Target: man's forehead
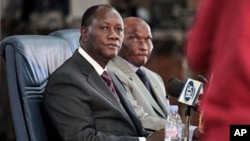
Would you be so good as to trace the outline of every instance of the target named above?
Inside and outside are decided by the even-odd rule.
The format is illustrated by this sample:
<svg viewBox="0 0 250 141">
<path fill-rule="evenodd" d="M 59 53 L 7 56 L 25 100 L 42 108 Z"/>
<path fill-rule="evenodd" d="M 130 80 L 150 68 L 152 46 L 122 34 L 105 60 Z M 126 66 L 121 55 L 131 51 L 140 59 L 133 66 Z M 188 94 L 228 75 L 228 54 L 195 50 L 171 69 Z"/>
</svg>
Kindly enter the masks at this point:
<svg viewBox="0 0 250 141">
<path fill-rule="evenodd" d="M 113 21 L 111 20 L 118 21 L 122 24 L 123 24 L 122 18 L 118 12 L 114 9 L 106 8 L 107 9 L 102 9 L 98 10 L 93 18 L 98 21 L 98 20 L 102 20 L 108 22 Z"/>
<path fill-rule="evenodd" d="M 113 8 L 102 6 L 100 6 L 96 11 L 95 16 L 93 16 L 97 18 L 100 17 L 104 17 L 109 14 L 111 14 L 119 16 L 121 15 Z"/>
<path fill-rule="evenodd" d="M 151 35 L 151 31 L 145 26 L 139 26 L 133 25 L 135 26 L 128 26 L 125 28 L 125 32 L 128 32 L 126 33 L 133 35 L 131 34 L 136 35 L 143 34 L 147 34 Z"/>
</svg>

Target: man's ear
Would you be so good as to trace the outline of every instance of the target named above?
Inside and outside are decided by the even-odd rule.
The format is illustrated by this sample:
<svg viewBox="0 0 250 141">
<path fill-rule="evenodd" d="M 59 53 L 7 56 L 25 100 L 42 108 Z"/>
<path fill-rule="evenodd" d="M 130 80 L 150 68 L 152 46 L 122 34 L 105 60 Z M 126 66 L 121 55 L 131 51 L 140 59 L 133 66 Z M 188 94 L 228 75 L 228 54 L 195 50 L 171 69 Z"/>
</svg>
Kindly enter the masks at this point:
<svg viewBox="0 0 250 141">
<path fill-rule="evenodd" d="M 87 41 L 88 35 L 87 37 L 88 29 L 87 27 L 81 27 L 81 38 L 83 41 Z"/>
</svg>

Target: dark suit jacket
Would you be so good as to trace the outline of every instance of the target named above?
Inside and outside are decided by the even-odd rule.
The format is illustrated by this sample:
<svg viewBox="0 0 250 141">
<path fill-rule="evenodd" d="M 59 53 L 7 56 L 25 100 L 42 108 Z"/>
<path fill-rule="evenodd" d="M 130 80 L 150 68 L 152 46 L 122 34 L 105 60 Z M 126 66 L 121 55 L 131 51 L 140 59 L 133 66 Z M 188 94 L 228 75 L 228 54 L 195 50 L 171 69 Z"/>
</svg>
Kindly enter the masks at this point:
<svg viewBox="0 0 250 141">
<path fill-rule="evenodd" d="M 120 104 L 115 98 L 105 83 L 88 61 L 84 58 L 76 51 L 70 59 L 68 60 L 52 74 L 48 81 L 48 83 L 45 91 L 44 102 L 45 115 L 47 115 L 55 127 L 57 132 L 63 140 L 72 141 L 138 141 L 138 137 L 146 136 L 149 134 L 144 131 L 140 121 L 136 115 L 132 107 L 126 97 L 126 93 L 123 87 L 117 78 L 111 73 L 110 73 L 121 102 Z"/>
</svg>

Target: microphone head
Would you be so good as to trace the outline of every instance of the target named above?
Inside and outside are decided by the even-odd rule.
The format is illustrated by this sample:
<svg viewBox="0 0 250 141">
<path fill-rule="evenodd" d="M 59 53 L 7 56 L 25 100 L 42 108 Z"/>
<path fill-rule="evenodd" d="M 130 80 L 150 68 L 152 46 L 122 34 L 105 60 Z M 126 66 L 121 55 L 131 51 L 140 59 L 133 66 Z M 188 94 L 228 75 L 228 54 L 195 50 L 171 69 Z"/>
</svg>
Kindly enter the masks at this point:
<svg viewBox="0 0 250 141">
<path fill-rule="evenodd" d="M 193 106 L 194 106 L 197 99 L 199 95 L 203 85 L 203 83 L 199 81 L 189 78 L 187 78 L 185 82 L 184 86 L 178 98 L 178 101 L 186 105 Z"/>
<path fill-rule="evenodd" d="M 168 84 L 166 89 L 167 89 L 168 94 L 174 97 L 179 97 L 179 93 L 180 94 L 182 89 L 184 85 L 184 83 L 178 79 L 176 78 L 171 78 L 170 80 L 169 78 Z"/>
</svg>

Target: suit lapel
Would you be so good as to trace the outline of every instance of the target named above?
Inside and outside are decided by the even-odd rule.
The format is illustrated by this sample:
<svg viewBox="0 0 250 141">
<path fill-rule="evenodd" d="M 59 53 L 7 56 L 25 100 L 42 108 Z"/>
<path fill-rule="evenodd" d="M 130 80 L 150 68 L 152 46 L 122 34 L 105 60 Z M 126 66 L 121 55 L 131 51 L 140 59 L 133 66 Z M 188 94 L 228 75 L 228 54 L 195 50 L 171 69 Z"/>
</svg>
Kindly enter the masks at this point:
<svg viewBox="0 0 250 141">
<path fill-rule="evenodd" d="M 123 114 L 134 129 L 134 131 L 138 131 L 137 132 L 142 134 L 142 132 L 140 132 L 142 128 L 141 122 L 140 121 L 137 117 L 136 114 L 128 102 L 128 100 L 124 97 L 123 93 L 126 94 L 126 91 L 125 91 L 123 86 L 121 85 L 119 80 L 111 73 L 109 73 L 111 76 L 114 83 L 115 88 L 117 93 L 119 97 L 123 107 L 121 107 L 121 105 L 116 99 L 111 91 L 108 87 L 105 82 L 97 73 L 94 69 L 85 58 L 84 58 L 77 52 L 76 52 L 73 57 L 73 58 L 77 59 L 77 62 L 80 67 L 81 71 L 86 77 L 86 81 L 88 81 L 91 86 L 97 91 L 97 93 L 104 97 L 114 105 L 114 108 L 116 108 Z"/>
<path fill-rule="evenodd" d="M 151 83 L 150 85 L 152 90 L 154 93 L 157 100 L 157 104 L 158 102 L 157 106 L 158 106 L 156 110 L 158 111 L 156 112 L 160 112 L 159 114 L 163 116 L 165 118 L 167 117 L 166 113 L 169 113 L 169 109 L 168 111 L 169 106 L 165 96 L 161 96 L 159 95 L 163 93 L 162 90 L 158 90 L 160 89 L 158 85 L 155 84 L 157 83 Z M 154 77 L 153 79 L 151 75 L 147 73 L 147 70 L 146 72 L 146 76 L 147 75 L 150 82 L 153 82 L 158 81 L 154 79 Z M 144 69 L 146 70 L 148 69 Z"/>
<path fill-rule="evenodd" d="M 146 99 L 148 100 L 157 113 L 163 117 L 163 118 L 167 118 L 166 117 L 160 106 L 157 102 L 153 97 L 149 91 L 145 87 L 139 78 L 137 79 L 135 76 L 133 80 L 133 77 L 131 77 L 131 80 L 135 81 L 135 83 L 140 84 L 139 86 L 141 91 L 146 95 L 143 96 L 147 97 Z M 157 98 L 156 93 L 151 83 L 150 84 L 150 85 L 155 96 L 156 96 Z"/>
<path fill-rule="evenodd" d="M 156 111 L 160 115 L 164 118 L 166 118 L 166 116 L 163 111 L 161 107 L 159 105 L 151 95 L 149 91 L 146 88 L 143 83 L 140 79 L 133 70 L 129 67 L 127 63 L 125 63 L 123 59 L 119 56 L 117 56 L 111 61 L 115 61 L 112 63 L 115 63 L 123 72 L 124 73 L 128 76 L 131 81 L 135 81 L 132 83 L 138 84 L 136 85 L 140 88 L 141 92 L 142 93 L 146 94 L 144 95 L 148 101 L 149 101 L 151 105 Z M 151 88 L 152 86 L 153 92 L 157 93 L 157 91 L 155 91 L 155 85 L 150 83 Z"/>
<path fill-rule="evenodd" d="M 126 99 L 125 97 L 124 99 L 123 93 L 125 93 L 127 92 L 122 89 L 125 89 L 121 86 L 116 84 L 121 83 L 112 77 L 112 80 L 114 84 L 114 86 L 116 90 L 117 95 L 119 96 L 120 102 L 118 102 L 116 98 L 115 98 L 113 94 L 110 90 L 106 85 L 104 81 L 98 77 L 96 79 L 95 75 L 91 74 L 88 78 L 89 83 L 98 91 L 98 93 L 102 95 L 103 96 L 114 105 L 114 107 L 118 109 L 123 114 L 134 129 L 134 131 L 141 131 L 138 129 L 142 128 L 139 123 L 141 122 L 139 121 L 134 121 L 138 118 L 135 118 L 136 114 L 131 112 L 132 109 L 128 107 L 128 103 Z M 97 87 L 99 84 L 99 86 L 103 85 L 103 87 Z"/>
<path fill-rule="evenodd" d="M 114 82 L 117 93 L 118 94 L 123 107 L 125 111 L 128 116 L 128 119 L 132 119 L 130 121 L 132 126 L 140 133 L 141 133 L 142 126 L 141 122 L 137 116 L 137 115 L 134 110 L 127 98 L 125 94 L 126 94 L 125 88 L 123 87 L 121 83 L 113 73 L 111 73 L 111 76 Z M 137 126 L 134 126 L 135 125 Z"/>
<path fill-rule="evenodd" d="M 104 81 L 104 79 L 103 81 L 99 75 L 96 75 L 92 73 L 87 79 L 87 80 L 98 92 L 100 94 L 103 96 L 112 103 L 117 106 L 119 106 L 119 102 L 117 100 L 114 95 Z"/>
<path fill-rule="evenodd" d="M 74 59 L 76 59 L 79 66 L 83 75 L 86 76 L 86 81 L 88 81 L 91 86 L 97 91 L 97 93 L 104 97 L 114 105 L 117 107 L 119 106 L 119 104 L 118 102 L 111 91 L 108 87 L 105 82 L 97 73 L 90 63 L 84 58 L 76 51 L 74 55 L 73 56 Z"/>
</svg>

